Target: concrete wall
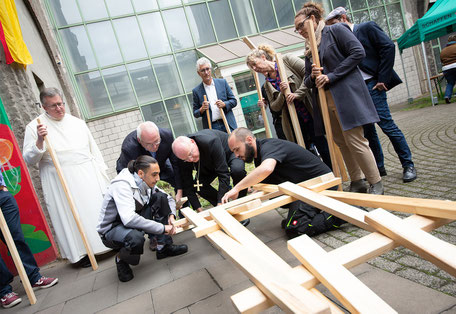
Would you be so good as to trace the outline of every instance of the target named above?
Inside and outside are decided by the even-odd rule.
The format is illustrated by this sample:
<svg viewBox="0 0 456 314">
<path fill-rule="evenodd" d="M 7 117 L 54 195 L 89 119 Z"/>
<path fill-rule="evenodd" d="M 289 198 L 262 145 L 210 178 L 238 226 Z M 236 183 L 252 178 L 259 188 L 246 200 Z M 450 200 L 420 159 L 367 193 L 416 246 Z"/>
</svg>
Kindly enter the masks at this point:
<svg viewBox="0 0 456 314">
<path fill-rule="evenodd" d="M 39 91 L 34 79 L 33 74 L 34 73 L 43 81 L 45 87 L 56 87 L 62 90 L 62 87 L 55 71 L 53 63 L 56 62 L 50 58 L 44 43 L 31 15 L 27 9 L 23 1 L 15 1 L 18 15 L 24 40 L 33 59 L 33 64 L 27 66 L 26 72 L 30 82 L 31 82 L 33 92 L 38 102 L 39 100 Z"/>
</svg>

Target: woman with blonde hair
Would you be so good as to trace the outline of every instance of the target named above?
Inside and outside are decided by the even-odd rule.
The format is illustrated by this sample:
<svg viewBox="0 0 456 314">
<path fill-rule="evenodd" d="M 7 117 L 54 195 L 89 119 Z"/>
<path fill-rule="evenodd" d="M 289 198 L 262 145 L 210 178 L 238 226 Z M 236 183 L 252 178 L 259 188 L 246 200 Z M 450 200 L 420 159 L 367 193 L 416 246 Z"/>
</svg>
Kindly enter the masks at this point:
<svg viewBox="0 0 456 314">
<path fill-rule="evenodd" d="M 261 44 L 247 55 L 246 62 L 249 67 L 256 72 L 263 74 L 266 80 L 264 86 L 266 99 L 270 106 L 271 111 L 283 112 L 281 121 L 284 134 L 289 141 L 296 142 L 294 131 L 292 127 L 287 105 L 287 102 L 293 102 L 295 106 L 303 135 L 307 148 L 310 148 L 314 144 L 317 148 L 325 164 L 331 168 L 331 163 L 328 146 L 325 138 L 322 132 L 315 134 L 314 127 L 313 111 L 310 90 L 304 85 L 305 67 L 305 62 L 300 58 L 287 54 L 282 57 L 287 75 L 288 83 L 282 81 L 279 74 L 276 62 L 274 60 L 275 50 L 269 45 L 265 44 Z M 291 92 L 286 98 L 284 92 L 289 85 Z M 260 107 L 265 105 L 265 99 L 259 99 L 258 103 Z"/>
<path fill-rule="evenodd" d="M 295 17 L 295 30 L 308 41 L 309 35 L 305 23 L 309 19 L 315 32 L 320 58 L 321 68 L 317 68 L 313 63 L 310 49 L 307 44 L 305 55 L 306 59 L 306 71 L 304 84 L 312 90 L 316 118 L 321 116 L 320 110 L 317 99 L 318 88 L 324 87 L 329 111 L 330 122 L 335 142 L 340 148 L 351 179 L 350 192 L 366 192 L 367 188 L 362 177 L 366 177 L 369 184 L 369 194 L 383 194 L 384 190 L 379 172 L 372 152 L 369 147 L 368 142 L 363 135 L 363 125 L 378 122 L 379 118 L 366 85 L 357 66 L 365 56 L 364 48 L 347 25 L 343 23 L 339 23 L 326 27 L 323 17 L 324 10 L 320 4 L 307 1 Z"/>
</svg>

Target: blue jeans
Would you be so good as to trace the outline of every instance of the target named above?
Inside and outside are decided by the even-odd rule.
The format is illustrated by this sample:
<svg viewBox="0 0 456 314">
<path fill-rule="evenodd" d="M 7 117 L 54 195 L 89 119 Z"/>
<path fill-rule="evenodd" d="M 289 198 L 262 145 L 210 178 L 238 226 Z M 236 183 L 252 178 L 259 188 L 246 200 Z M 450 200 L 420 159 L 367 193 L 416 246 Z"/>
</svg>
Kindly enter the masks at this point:
<svg viewBox="0 0 456 314">
<path fill-rule="evenodd" d="M 414 165 L 411 152 L 406 140 L 402 132 L 395 123 L 391 115 L 387 101 L 386 92 L 372 89 L 376 84 L 377 80 L 372 80 L 366 84 L 380 119 L 378 124 L 384 133 L 388 136 L 399 159 L 403 168 L 408 167 L 413 167 Z M 379 168 L 384 166 L 383 155 L 382 150 L 377 133 L 376 132 L 374 124 L 364 125 L 364 132 L 365 138 L 369 141 L 369 145 L 374 155 Z"/>
<path fill-rule="evenodd" d="M 447 84 L 445 92 L 445 98 L 451 99 L 451 97 L 453 93 L 453 89 L 456 82 L 456 68 L 452 68 L 452 69 L 445 71 L 443 71 L 444 76 L 447 82 Z"/>
<path fill-rule="evenodd" d="M 13 239 L 28 277 L 32 285 L 38 281 L 41 277 L 38 266 L 30 249 L 26 243 L 23 235 L 20 222 L 19 211 L 16 201 L 10 193 L 6 191 L 0 190 L 0 206 Z M 2 297 L 6 294 L 12 292 L 12 288 L 10 284 L 13 280 L 13 276 L 8 269 L 2 258 L 0 256 L 0 297 Z M 0 231 L 0 238 L 4 243 L 5 241 L 2 233 Z"/>
</svg>

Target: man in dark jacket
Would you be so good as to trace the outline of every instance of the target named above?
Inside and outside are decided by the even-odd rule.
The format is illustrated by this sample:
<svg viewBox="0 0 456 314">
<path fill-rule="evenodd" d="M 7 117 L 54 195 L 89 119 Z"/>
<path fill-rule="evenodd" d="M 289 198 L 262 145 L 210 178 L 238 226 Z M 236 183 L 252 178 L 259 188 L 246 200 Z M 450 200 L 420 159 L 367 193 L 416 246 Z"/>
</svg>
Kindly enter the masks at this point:
<svg viewBox="0 0 456 314">
<path fill-rule="evenodd" d="M 220 130 L 226 132 L 227 132 L 224 123 L 222 119 L 221 110 L 223 111 L 230 129 L 233 130 L 238 127 L 232 110 L 237 105 L 237 101 L 230 87 L 225 79 L 218 79 L 212 78 L 211 71 L 212 69 L 210 61 L 206 58 L 203 57 L 199 59 L 198 58 L 196 66 L 198 75 L 202 78 L 202 82 L 192 90 L 193 100 L 193 114 L 195 118 L 202 118 L 203 129 L 209 129 L 206 111 L 208 110 L 211 121 L 211 125 L 212 129 Z M 204 100 L 204 96 L 206 96 L 206 101 Z"/>
<path fill-rule="evenodd" d="M 413 163 L 411 151 L 403 134 L 393 120 L 388 106 L 386 92 L 402 82 L 397 73 L 393 70 L 395 53 L 395 45 L 380 27 L 373 21 L 363 23 L 356 25 L 352 24 L 343 7 L 338 7 L 326 16 L 326 24 L 331 25 L 340 22 L 346 23 L 352 30 L 365 49 L 366 56 L 359 65 L 359 67 L 377 111 L 380 120 L 378 124 L 382 130 L 389 138 L 399 158 L 403 168 L 403 182 L 411 182 L 417 178 L 416 170 Z M 368 124 L 364 126 L 364 134 L 375 157 L 379 171 L 382 176 L 386 175 L 382 150 L 374 124 Z"/>
<path fill-rule="evenodd" d="M 193 134 L 177 137 L 172 146 L 174 154 L 182 161 L 180 164 L 184 192 L 193 208 L 199 211 L 203 210 L 196 194 L 198 194 L 209 202 L 214 206 L 221 204 L 221 198 L 230 188 L 230 176 L 235 184 L 242 180 L 246 174 L 244 161 L 235 157 L 235 156 L 230 150 L 228 144 L 228 134 L 218 130 L 203 130 Z M 210 184 L 218 177 L 218 191 Z M 246 194 L 246 190 L 241 192 L 242 196 Z"/>
<path fill-rule="evenodd" d="M 121 154 L 117 161 L 116 172 L 120 173 L 123 169 L 127 167 L 129 161 L 137 159 L 140 155 L 150 155 L 156 159 L 161 170 L 160 177 L 161 180 L 167 182 L 176 189 L 176 202 L 180 201 L 182 197 L 182 186 L 178 163 L 178 159 L 172 151 L 171 146 L 174 139 L 171 130 L 167 129 L 158 128 L 154 122 L 147 121 L 140 124 L 136 130 L 127 135 L 122 144 Z"/>
</svg>

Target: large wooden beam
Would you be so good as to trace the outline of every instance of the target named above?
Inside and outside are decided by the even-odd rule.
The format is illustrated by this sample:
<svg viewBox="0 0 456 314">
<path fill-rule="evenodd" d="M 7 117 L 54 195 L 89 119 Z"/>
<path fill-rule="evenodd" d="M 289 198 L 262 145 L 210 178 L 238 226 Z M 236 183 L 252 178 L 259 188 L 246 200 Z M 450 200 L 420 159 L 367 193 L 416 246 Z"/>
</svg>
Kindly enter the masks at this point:
<svg viewBox="0 0 456 314">
<path fill-rule="evenodd" d="M 72 213 L 77 227 L 84 245 L 93 270 L 98 270 L 98 265 L 90 243 L 88 239 L 81 220 L 77 209 L 65 178 L 58 158 L 47 135 L 44 138 L 46 145 L 48 153 L 49 152 L 59 178 L 59 180 L 66 196 L 67 201 Z M 37 120 L 38 124 L 42 124 L 39 118 Z"/>
<path fill-rule="evenodd" d="M 226 210 L 224 208 L 218 207 L 214 207 L 228 214 L 229 213 L 232 215 L 248 210 L 254 209 L 260 207 L 262 203 L 260 199 L 256 199 L 251 201 L 244 204 L 239 205 Z M 202 226 L 197 227 L 192 230 L 195 235 L 197 238 L 220 229 L 220 225 L 213 221 L 207 221 L 207 223 Z M 210 212 L 212 209 L 208 211 Z"/>
<path fill-rule="evenodd" d="M 266 197 L 272 194 L 275 198 L 268 200 L 264 201 L 260 206 L 244 211 L 236 210 L 237 211 L 228 209 L 228 212 L 230 212 L 236 220 L 241 221 L 261 214 L 271 210 L 282 206 L 290 203 L 297 200 L 293 196 L 283 195 L 283 191 L 276 191 L 263 196 Z M 308 186 L 309 189 L 316 192 L 319 192 L 327 188 L 335 186 L 340 183 L 340 178 L 334 178 L 324 182 L 325 178 L 329 178 L 333 173 L 327 175 L 327 177 L 323 176 L 315 178 L 303 182 L 300 184 Z M 213 222 L 213 223 L 205 225 L 204 227 L 194 229 L 195 237 L 201 237 L 207 234 L 216 230 L 219 228 L 217 223 Z M 309 184 L 316 183 L 313 185 Z"/>
<path fill-rule="evenodd" d="M 328 191 L 322 191 L 320 194 L 333 198 L 348 204 L 367 207 L 378 208 L 378 207 L 389 210 L 418 214 L 427 216 L 452 219 L 456 219 L 456 202 L 447 200 L 437 200 L 396 196 L 386 195 L 374 195 L 363 193 L 358 193 L 334 191 L 326 190 Z"/>
<path fill-rule="evenodd" d="M 439 239 L 424 231 L 416 227 L 408 225 L 404 220 L 384 210 L 379 208 L 366 215 L 365 220 L 376 229 L 380 232 L 393 239 L 404 246 L 414 251 L 440 268 L 444 270 L 453 276 L 456 276 L 456 246 Z"/>
<path fill-rule="evenodd" d="M 265 128 L 266 136 L 268 138 L 272 138 L 272 134 L 270 128 L 265 106 L 262 106 L 261 109 L 262 114 Z M 258 73 L 252 70 L 252 75 L 253 75 L 259 100 L 262 100 L 261 86 L 260 86 Z M 251 41 L 247 36 L 242 39 L 243 41 L 251 50 L 256 49 L 256 47 L 252 41 Z"/>
<path fill-rule="evenodd" d="M 279 190 L 297 199 L 316 207 L 342 219 L 357 226 L 369 231 L 374 231 L 374 229 L 363 220 L 366 212 L 360 209 L 344 203 L 322 195 L 318 193 L 289 182 L 279 184 Z"/>
<path fill-rule="evenodd" d="M 333 295 L 352 313 L 370 313 L 374 308 L 377 313 L 397 313 L 393 309 L 357 278 L 348 270 L 335 260 L 330 258 L 327 252 L 305 234 L 292 240 L 288 241 L 288 248 L 306 268 L 310 270 L 313 275 L 330 290 Z"/>
<path fill-rule="evenodd" d="M 338 262 L 347 268 L 352 268 L 393 249 L 401 244 L 377 232 L 374 232 L 359 239 L 333 250 L 328 253 L 329 258 Z M 258 309 L 265 310 L 274 304 L 255 286 L 252 286 L 232 296 L 232 301 L 235 302 L 238 309 L 243 309 L 242 313 L 248 313 L 252 310 L 254 312 Z M 417 215 L 413 215 L 404 219 L 405 223 L 428 232 L 450 222 L 452 220 L 435 218 L 430 218 Z M 319 283 L 318 279 L 309 272 L 301 265 L 294 268 L 295 271 L 299 272 L 301 277 L 306 279 L 301 282 L 302 286 L 310 289 Z"/>
<path fill-rule="evenodd" d="M 334 172 L 336 176 L 340 176 L 342 168 L 337 162 L 335 144 L 333 139 L 333 135 L 330 122 L 329 113 L 324 87 L 320 87 L 318 91 L 322 116 L 325 129 L 326 137 L 330 154 L 333 172 Z M 311 50 L 313 63 L 319 68 L 320 64 L 319 54 L 316 41 L 313 23 L 310 19 L 305 24 L 305 26 L 309 35 L 309 42 Z"/>
<path fill-rule="evenodd" d="M 302 132 L 294 103 L 288 103 L 287 101 L 287 106 L 290 118 L 296 139 L 296 143 L 305 148 L 306 148 Z M 277 53 L 275 56 L 276 61 L 281 81 L 288 83 L 288 78 L 286 70 L 283 62 L 281 53 Z M 291 91 L 289 87 L 285 90 L 284 95 L 285 97 L 289 95 Z"/>
<path fill-rule="evenodd" d="M 296 279 L 289 272 L 278 269 L 276 263 L 252 251 L 251 247 L 246 247 L 223 232 L 219 230 L 205 236 L 217 247 L 221 250 L 256 284 L 259 289 L 284 310 L 291 313 L 329 313 L 329 308 L 327 304 L 323 302 L 308 290 L 299 285 Z M 205 219 L 197 214 L 189 208 L 185 208 L 181 211 L 194 225 L 198 226 L 206 223 Z M 222 216 L 221 220 L 225 220 Z"/>
<path fill-rule="evenodd" d="M 253 193 L 251 194 L 224 204 L 217 206 L 226 209 L 240 205 L 256 199 L 264 195 L 266 193 L 259 191 L 261 192 Z M 189 226 L 189 222 L 187 218 L 183 218 L 176 221 L 175 220 L 174 226 L 177 227 L 182 227 Z M 210 217 L 209 211 L 205 210 L 203 211 L 198 214 L 208 219 L 212 219 Z M 186 230 L 189 228 L 185 229 Z"/>
</svg>

